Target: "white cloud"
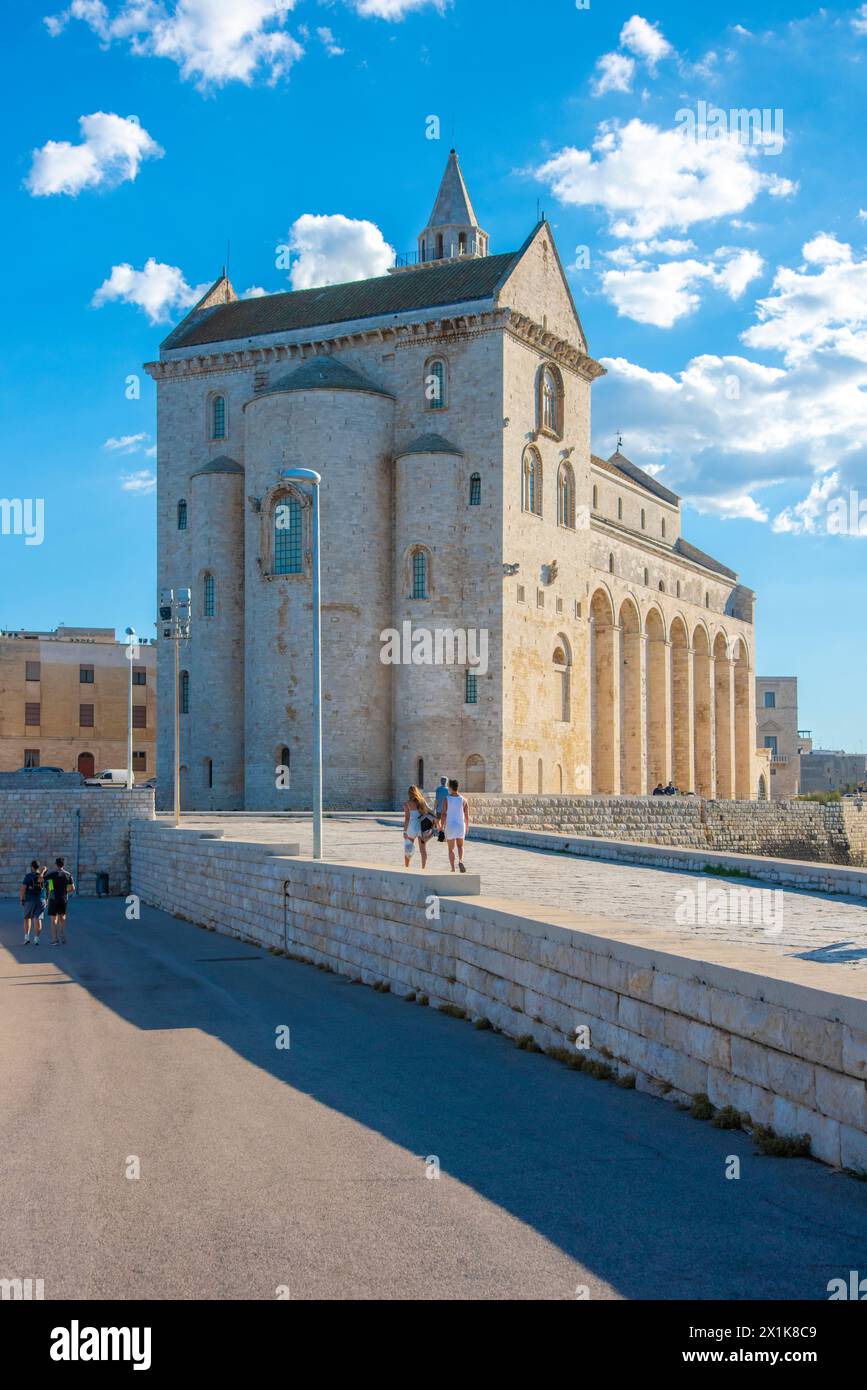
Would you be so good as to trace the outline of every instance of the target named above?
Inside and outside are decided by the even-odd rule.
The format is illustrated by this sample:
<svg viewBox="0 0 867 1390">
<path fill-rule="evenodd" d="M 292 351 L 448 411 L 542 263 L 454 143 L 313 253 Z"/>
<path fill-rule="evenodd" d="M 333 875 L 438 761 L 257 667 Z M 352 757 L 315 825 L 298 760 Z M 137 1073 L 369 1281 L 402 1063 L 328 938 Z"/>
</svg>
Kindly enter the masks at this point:
<svg viewBox="0 0 867 1390">
<path fill-rule="evenodd" d="M 591 88 L 593 96 L 600 96 L 609 91 L 630 92 L 636 64 L 633 59 L 626 55 L 615 51 L 604 54 L 598 60 L 596 66 L 598 75 L 591 84 Z"/>
<path fill-rule="evenodd" d="M 625 270 L 611 270 L 603 274 L 602 283 L 605 294 L 615 305 L 619 314 L 638 322 L 667 328 L 696 308 L 701 300 L 694 287 L 714 274 L 712 266 L 692 259 L 670 262 L 652 268 L 635 267 Z"/>
<path fill-rule="evenodd" d="M 146 432 L 117 438 L 111 437 L 105 441 L 102 447 L 109 451 L 125 455 L 140 452 L 152 452 L 145 445 L 150 436 Z"/>
<path fill-rule="evenodd" d="M 862 4 L 852 20 L 852 26 L 855 32 L 860 35 L 867 35 L 867 4 Z"/>
<path fill-rule="evenodd" d="M 25 184 L 33 196 L 60 194 L 76 195 L 85 188 L 113 187 L 125 181 L 136 179 L 142 160 L 161 157 L 165 153 L 140 124 L 136 116 L 122 117 L 113 113 L 98 111 L 78 118 L 83 141 L 79 144 L 50 140 L 41 148 L 34 150 L 31 169 Z"/>
<path fill-rule="evenodd" d="M 733 252 L 717 273 L 716 282 L 733 300 L 739 298 L 750 283 L 760 275 L 764 267 L 763 258 L 754 250 L 748 249 Z"/>
<path fill-rule="evenodd" d="M 694 224 L 742 212 L 764 191 L 779 195 L 793 191 L 793 185 L 775 175 L 767 175 L 757 167 L 758 147 L 739 143 L 736 132 L 714 140 L 694 140 L 681 129 L 665 130 L 634 117 L 625 125 L 603 122 L 591 150 L 566 147 L 534 171 L 536 179 L 547 184 L 556 198 L 566 206 L 600 206 L 608 215 L 612 233 L 619 238 L 648 238 L 668 229 L 684 231 Z"/>
<path fill-rule="evenodd" d="M 797 269 L 778 267 L 769 295 L 759 301 L 756 306 L 759 322 L 742 334 L 742 341 L 754 348 L 780 350 L 788 362 L 800 362 L 817 353 L 831 351 L 867 365 L 867 257 L 859 261 L 853 259 L 850 247 L 823 232 L 802 248 L 807 264 Z"/>
<path fill-rule="evenodd" d="M 652 74 L 659 61 L 673 52 L 672 46 L 664 37 L 658 28 L 637 14 L 631 17 L 623 26 L 620 32 L 620 44 L 628 49 L 639 58 L 643 59 Z"/>
<path fill-rule="evenodd" d="M 710 260 L 702 261 L 695 258 L 665 262 L 655 266 L 631 256 L 631 248 L 620 248 L 619 259 L 627 268 L 605 271 L 602 277 L 603 290 L 617 308 L 618 314 L 642 323 L 668 328 L 695 310 L 700 302 L 699 288 L 703 283 L 715 286 L 733 299 L 738 298 L 763 267 L 763 260 L 755 251 L 720 248 Z M 636 247 L 678 246 L 691 247 L 691 242 L 640 242 Z"/>
<path fill-rule="evenodd" d="M 290 276 L 293 290 L 362 279 L 385 274 L 395 261 L 395 250 L 384 239 L 378 227 L 368 221 L 348 218 L 340 214 L 326 215 L 302 214 L 291 227 L 288 244 L 298 257 L 292 264 Z"/>
<path fill-rule="evenodd" d="M 51 35 L 58 36 L 72 18 L 85 22 L 105 45 L 115 40 L 128 42 L 132 52 L 138 56 L 164 57 L 176 62 L 184 79 L 193 80 L 201 88 L 237 80 L 249 85 L 262 75 L 272 84 L 285 75 L 305 51 L 284 27 L 296 0 L 119 0 L 112 13 L 103 0 L 74 0 L 66 10 L 45 20 Z"/>
<path fill-rule="evenodd" d="M 318 37 L 325 48 L 328 56 L 340 56 L 344 54 L 345 50 L 338 45 L 330 28 L 326 27 L 319 27 L 316 31 Z"/>
<path fill-rule="evenodd" d="M 848 506 L 849 488 L 867 495 L 867 262 L 845 260 L 822 233 L 807 244 L 834 258 L 793 269 L 778 266 L 771 293 L 757 305 L 763 321 L 742 336 L 751 344 L 781 352 L 785 366 L 767 366 L 740 355 L 693 357 L 679 373 L 651 372 L 622 358 L 602 359 L 609 374 L 596 390 L 596 424 L 603 434 L 628 419 L 631 457 L 641 465 L 664 464 L 666 481 L 697 508 L 725 517 L 769 520 L 775 510 L 764 494 L 783 485 L 801 492 L 801 499 L 777 509 L 771 525 L 779 532 L 803 534 L 827 529 L 826 516 L 835 497 Z"/>
<path fill-rule="evenodd" d="M 631 17 L 622 27 L 619 36 L 620 49 L 605 53 L 596 61 L 596 75 L 591 84 L 591 94 L 597 97 L 611 91 L 630 92 L 638 61 L 642 62 L 651 75 L 655 75 L 657 64 L 663 58 L 673 53 L 673 49 L 657 27 L 637 14 Z"/>
<path fill-rule="evenodd" d="M 840 475 L 835 471 L 814 482 L 806 497 L 792 507 L 787 507 L 775 516 L 771 529 L 778 533 L 801 534 L 808 533 L 813 534 L 826 529 L 829 503 L 839 491 Z"/>
<path fill-rule="evenodd" d="M 858 214 L 858 218 L 863 221 L 867 219 L 867 210 L 863 209 L 859 209 Z"/>
<path fill-rule="evenodd" d="M 158 262 L 150 257 L 142 270 L 137 270 L 127 263 L 113 266 L 110 275 L 93 295 L 92 306 L 98 308 L 108 302 L 115 301 L 134 304 L 143 309 L 152 323 L 168 320 L 174 312 L 188 309 L 199 300 L 209 287 L 207 283 L 194 287 L 189 286 L 179 268 Z"/>
<path fill-rule="evenodd" d="M 253 299 L 267 296 L 270 292 L 264 288 L 259 286 L 251 286 L 240 295 L 240 299 Z"/>
<path fill-rule="evenodd" d="M 432 7 L 440 13 L 444 12 L 448 0 L 351 0 L 360 17 L 369 17 L 400 21 L 409 13 Z"/>
<path fill-rule="evenodd" d="M 134 473 L 122 475 L 120 479 L 122 489 L 136 494 L 145 495 L 153 493 L 156 487 L 156 478 L 151 470 L 141 470 Z"/>
</svg>

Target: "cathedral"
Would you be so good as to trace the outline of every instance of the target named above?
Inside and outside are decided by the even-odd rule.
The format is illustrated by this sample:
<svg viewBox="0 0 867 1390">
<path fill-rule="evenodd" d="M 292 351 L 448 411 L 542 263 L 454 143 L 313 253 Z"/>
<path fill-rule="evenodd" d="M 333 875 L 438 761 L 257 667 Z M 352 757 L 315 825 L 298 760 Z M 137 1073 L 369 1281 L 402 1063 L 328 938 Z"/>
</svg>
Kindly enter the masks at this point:
<svg viewBox="0 0 867 1390">
<path fill-rule="evenodd" d="M 455 776 L 467 792 L 645 795 L 662 783 L 706 797 L 754 799 L 762 776 L 755 746 L 754 595 L 731 569 L 682 538 L 680 498 L 618 450 L 607 460 L 590 453 L 590 387 L 605 371 L 592 357 L 548 223 L 540 220 L 517 250 L 491 253 L 453 150 L 416 253 L 383 277 L 240 300 L 224 273 L 168 337 L 147 370 L 157 383 L 158 586 L 192 590 L 192 636 L 182 645 L 179 690 L 168 645 L 158 664 L 158 806 L 171 804 L 175 698 L 180 708 L 183 809 L 305 809 L 311 802 L 312 509 L 309 490 L 282 476 L 287 469 L 314 468 L 320 475 L 324 801 L 327 808 L 379 809 L 402 803 L 410 782 L 432 790 L 441 775 Z"/>
</svg>

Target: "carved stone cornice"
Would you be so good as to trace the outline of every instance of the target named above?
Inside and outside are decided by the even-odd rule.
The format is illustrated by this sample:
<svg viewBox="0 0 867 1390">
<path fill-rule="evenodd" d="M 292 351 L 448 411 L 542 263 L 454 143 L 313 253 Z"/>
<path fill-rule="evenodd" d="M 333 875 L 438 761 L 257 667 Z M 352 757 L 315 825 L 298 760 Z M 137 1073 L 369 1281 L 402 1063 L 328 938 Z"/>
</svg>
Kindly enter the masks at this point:
<svg viewBox="0 0 867 1390">
<path fill-rule="evenodd" d="M 512 308 L 502 310 L 505 320 L 506 331 L 519 341 L 538 350 L 561 365 L 570 369 L 590 382 L 606 374 L 606 369 L 580 348 L 555 334 L 526 315 Z"/>
</svg>

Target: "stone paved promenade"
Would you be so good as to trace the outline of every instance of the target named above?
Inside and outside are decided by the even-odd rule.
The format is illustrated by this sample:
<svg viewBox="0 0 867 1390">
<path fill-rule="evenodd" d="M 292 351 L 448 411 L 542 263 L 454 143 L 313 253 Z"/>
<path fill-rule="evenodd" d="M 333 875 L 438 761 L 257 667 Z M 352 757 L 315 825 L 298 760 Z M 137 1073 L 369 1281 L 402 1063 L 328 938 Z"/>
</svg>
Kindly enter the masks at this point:
<svg viewBox="0 0 867 1390">
<path fill-rule="evenodd" d="M 781 907 L 773 922 L 781 931 L 741 921 L 678 923 L 676 916 L 681 901 L 677 895 L 685 889 L 710 896 L 720 889 L 742 889 L 749 885 L 740 880 L 583 859 L 538 850 L 473 841 L 471 837 L 466 850 L 467 866 L 480 874 L 483 894 L 541 903 L 683 933 L 688 937 L 758 946 L 778 958 L 781 954 L 863 970 L 867 964 L 867 906 L 831 896 L 781 890 L 778 897 L 765 885 L 758 885 L 768 909 Z M 402 867 L 401 821 L 397 817 L 350 814 L 325 818 L 323 837 L 325 858 Z M 303 853 L 311 852 L 311 824 L 304 819 L 194 813 L 182 819 L 186 829 L 221 829 L 225 837 L 276 844 L 300 841 Z M 441 871 L 448 868 L 446 847 L 435 842 L 430 846 L 429 867 Z"/>
</svg>

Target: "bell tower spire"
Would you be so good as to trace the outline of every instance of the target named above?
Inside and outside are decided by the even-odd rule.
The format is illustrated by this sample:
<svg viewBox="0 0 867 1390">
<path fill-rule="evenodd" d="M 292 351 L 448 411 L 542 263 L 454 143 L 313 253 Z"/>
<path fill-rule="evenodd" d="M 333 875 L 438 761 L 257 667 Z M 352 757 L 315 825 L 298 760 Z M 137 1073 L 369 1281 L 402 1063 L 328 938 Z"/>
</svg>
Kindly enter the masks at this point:
<svg viewBox="0 0 867 1390">
<path fill-rule="evenodd" d="M 488 235 L 481 228 L 476 217 L 463 176 L 456 151 L 451 149 L 436 200 L 427 225 L 419 236 L 419 263 L 441 262 L 445 260 L 483 257 L 488 255 Z"/>
</svg>

